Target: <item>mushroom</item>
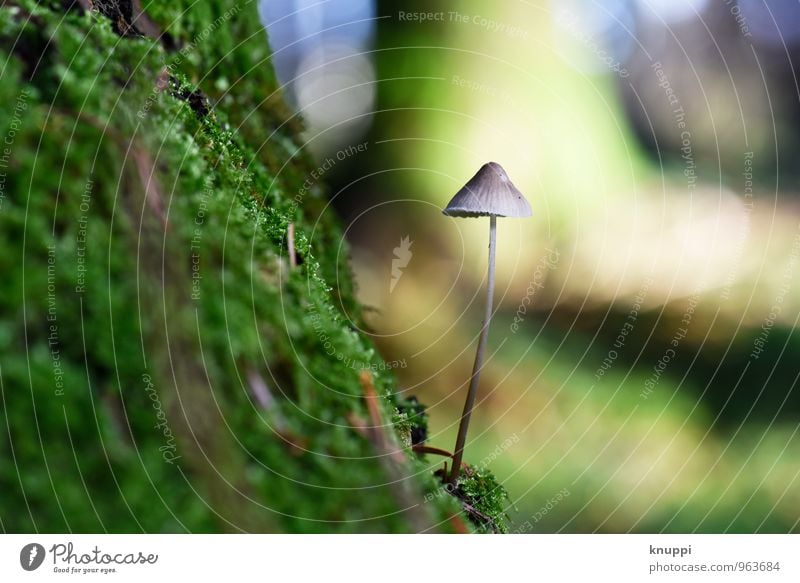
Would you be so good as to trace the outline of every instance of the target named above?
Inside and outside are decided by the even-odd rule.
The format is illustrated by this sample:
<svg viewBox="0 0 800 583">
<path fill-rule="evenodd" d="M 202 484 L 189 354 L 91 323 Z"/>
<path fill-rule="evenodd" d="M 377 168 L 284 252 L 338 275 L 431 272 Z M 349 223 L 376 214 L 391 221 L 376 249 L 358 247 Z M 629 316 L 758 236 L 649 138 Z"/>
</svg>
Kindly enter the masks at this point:
<svg viewBox="0 0 800 583">
<path fill-rule="evenodd" d="M 494 161 L 483 165 L 477 173 L 455 195 L 442 213 L 452 217 L 475 217 L 490 216 L 490 222 L 487 295 L 486 307 L 467 395 L 459 427 L 450 475 L 448 481 L 454 483 L 459 475 L 469 422 L 476 398 L 479 378 L 482 366 L 492 312 L 496 247 L 496 217 L 527 217 L 532 215 L 532 210 L 527 200 L 511 181 L 503 168 Z"/>
</svg>

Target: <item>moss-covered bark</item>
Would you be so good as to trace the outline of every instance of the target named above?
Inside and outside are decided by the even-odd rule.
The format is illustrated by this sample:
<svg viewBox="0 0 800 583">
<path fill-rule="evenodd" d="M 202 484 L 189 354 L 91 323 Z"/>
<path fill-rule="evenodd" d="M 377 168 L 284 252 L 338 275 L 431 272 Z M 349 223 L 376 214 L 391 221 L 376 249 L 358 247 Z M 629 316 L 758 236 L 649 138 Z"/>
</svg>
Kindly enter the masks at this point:
<svg viewBox="0 0 800 583">
<path fill-rule="evenodd" d="M 322 213 L 324 191 L 318 182 L 298 197 L 312 167 L 297 138 L 300 124 L 282 102 L 254 3 L 198 2 L 73 2 L 18 0 L 0 7 L 0 187 L 0 449 L 0 525 L 4 531 L 288 531 L 292 532 L 456 530 L 464 525 L 450 517 L 456 502 L 438 497 L 423 503 L 434 481 L 410 455 L 389 453 L 406 423 L 395 411 L 393 378 L 380 370 L 381 358 L 347 318 L 358 313 L 336 223 Z M 366 406 L 372 381 L 378 393 L 384 429 L 371 429 L 377 411 Z M 292 268 L 287 258 L 287 231 L 292 223 L 299 266 Z"/>
</svg>

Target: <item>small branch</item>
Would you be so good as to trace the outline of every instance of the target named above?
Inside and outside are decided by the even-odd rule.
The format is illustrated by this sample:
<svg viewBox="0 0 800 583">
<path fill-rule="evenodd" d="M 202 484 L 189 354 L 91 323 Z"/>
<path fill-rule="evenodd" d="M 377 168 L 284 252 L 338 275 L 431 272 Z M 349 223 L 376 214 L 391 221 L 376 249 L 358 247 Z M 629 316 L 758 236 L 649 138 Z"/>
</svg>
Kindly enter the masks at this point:
<svg viewBox="0 0 800 583">
<path fill-rule="evenodd" d="M 412 450 L 416 453 L 429 454 L 438 455 L 451 458 L 454 457 L 452 453 L 446 450 L 439 448 L 431 446 L 427 446 L 422 444 L 416 444 L 412 446 Z"/>
<path fill-rule="evenodd" d="M 380 410 L 378 396 L 375 390 L 370 373 L 366 370 L 362 370 L 360 377 L 371 425 L 365 428 L 368 434 L 375 445 L 376 449 L 400 463 L 405 463 L 405 458 L 400 449 L 392 446 L 391 440 L 384 430 L 384 424 Z"/>
<path fill-rule="evenodd" d="M 359 377 L 370 418 L 371 426 L 365 428 L 389 479 L 388 485 L 394 495 L 397 503 L 407 517 L 413 531 L 418 533 L 430 531 L 434 526 L 430 518 L 421 505 L 419 499 L 419 493 L 414 491 L 411 487 L 410 477 L 404 467 L 407 461 L 402 451 L 392 443 L 392 437 L 387 434 L 380 411 L 379 398 L 374 386 L 371 374 L 366 370 L 362 370 Z"/>
<path fill-rule="evenodd" d="M 479 511 L 471 505 L 461 499 L 461 503 L 466 511 L 475 515 L 487 522 L 494 527 L 495 523 L 491 518 Z"/>
</svg>

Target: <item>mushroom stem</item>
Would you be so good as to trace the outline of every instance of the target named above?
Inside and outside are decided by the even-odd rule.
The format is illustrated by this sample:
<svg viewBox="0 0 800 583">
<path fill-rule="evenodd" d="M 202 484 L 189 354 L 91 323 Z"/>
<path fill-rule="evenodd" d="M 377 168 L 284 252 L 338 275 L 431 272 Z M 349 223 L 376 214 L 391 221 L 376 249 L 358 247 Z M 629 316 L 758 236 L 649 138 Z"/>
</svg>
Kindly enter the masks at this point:
<svg viewBox="0 0 800 583">
<path fill-rule="evenodd" d="M 493 308 L 496 240 L 496 215 L 490 215 L 490 226 L 487 295 L 483 324 L 480 334 L 477 349 L 466 400 L 459 427 L 453 458 L 452 469 L 449 478 L 449 482 L 455 482 L 459 475 L 470 417 L 476 400 L 479 378 L 483 363 L 484 355 Z"/>
</svg>

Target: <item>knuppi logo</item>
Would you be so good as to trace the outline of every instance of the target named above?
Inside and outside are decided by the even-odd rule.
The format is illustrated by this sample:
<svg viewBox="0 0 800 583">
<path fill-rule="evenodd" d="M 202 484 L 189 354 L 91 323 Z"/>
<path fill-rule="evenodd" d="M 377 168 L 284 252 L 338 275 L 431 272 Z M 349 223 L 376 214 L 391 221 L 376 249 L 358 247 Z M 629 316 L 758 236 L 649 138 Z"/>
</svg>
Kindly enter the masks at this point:
<svg viewBox="0 0 800 583">
<path fill-rule="evenodd" d="M 46 553 L 44 547 L 37 543 L 29 543 L 23 547 L 20 553 L 20 563 L 23 569 L 27 571 L 33 571 L 40 567 L 44 560 Z"/>
</svg>

